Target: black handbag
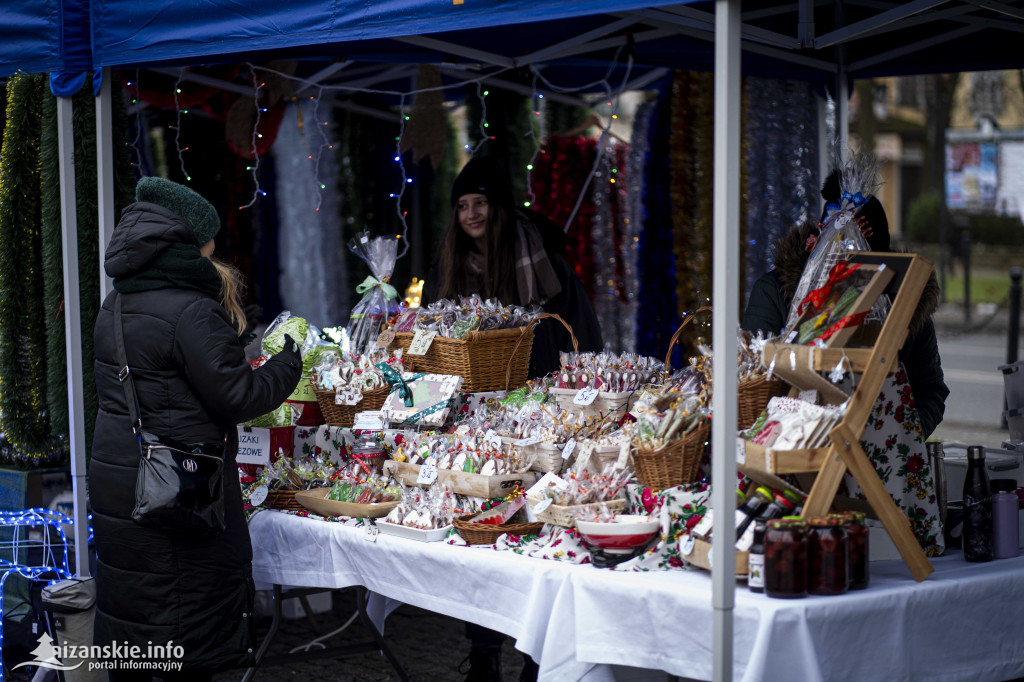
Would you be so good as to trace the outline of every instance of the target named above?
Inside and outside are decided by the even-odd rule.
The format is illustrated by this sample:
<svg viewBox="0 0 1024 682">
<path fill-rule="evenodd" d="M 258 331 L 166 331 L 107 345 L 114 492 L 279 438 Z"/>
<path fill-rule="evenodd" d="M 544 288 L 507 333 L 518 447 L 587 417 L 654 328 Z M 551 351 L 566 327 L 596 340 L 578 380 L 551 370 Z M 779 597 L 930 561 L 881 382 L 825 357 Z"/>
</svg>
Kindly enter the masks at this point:
<svg viewBox="0 0 1024 682">
<path fill-rule="evenodd" d="M 119 379 L 124 390 L 134 433 L 139 443 L 140 461 L 136 480 L 135 505 L 131 518 L 141 525 L 171 531 L 194 531 L 214 533 L 225 530 L 223 485 L 224 443 L 206 443 L 186 444 L 167 438 L 161 438 L 143 429 L 138 401 L 125 350 L 121 310 L 122 296 L 118 294 L 115 304 L 115 340 L 120 364 Z"/>
</svg>

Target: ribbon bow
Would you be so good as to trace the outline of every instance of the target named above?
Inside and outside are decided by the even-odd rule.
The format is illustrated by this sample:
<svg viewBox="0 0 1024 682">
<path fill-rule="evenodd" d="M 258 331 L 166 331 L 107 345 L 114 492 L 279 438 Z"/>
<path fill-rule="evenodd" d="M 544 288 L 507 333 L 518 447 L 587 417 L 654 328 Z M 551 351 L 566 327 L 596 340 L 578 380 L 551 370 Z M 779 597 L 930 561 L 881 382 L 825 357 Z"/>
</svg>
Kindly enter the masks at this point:
<svg viewBox="0 0 1024 682">
<path fill-rule="evenodd" d="M 391 386 L 391 392 L 398 388 L 398 394 L 403 400 L 406 407 L 413 407 L 414 403 L 411 390 L 406 382 L 398 372 L 386 362 L 376 363 L 376 367 L 384 374 L 386 380 Z M 425 376 L 422 372 L 410 377 L 409 381 L 414 381 Z"/>
<path fill-rule="evenodd" d="M 827 281 L 824 285 L 810 292 L 800 304 L 798 307 L 798 315 L 802 315 L 810 304 L 813 310 L 819 309 L 828 298 L 836 284 L 851 275 L 859 268 L 859 264 L 851 264 L 845 260 L 839 260 L 830 271 Z"/>
<path fill-rule="evenodd" d="M 363 282 L 356 286 L 356 292 L 362 294 L 375 287 L 379 287 L 387 300 L 392 300 L 398 298 L 398 293 L 395 287 L 388 283 L 388 276 L 381 281 L 371 275 L 366 277 Z"/>
<path fill-rule="evenodd" d="M 859 192 L 851 193 L 847 191 L 842 191 L 842 200 L 851 202 L 856 208 L 868 202 L 868 198 L 864 196 Z"/>
</svg>

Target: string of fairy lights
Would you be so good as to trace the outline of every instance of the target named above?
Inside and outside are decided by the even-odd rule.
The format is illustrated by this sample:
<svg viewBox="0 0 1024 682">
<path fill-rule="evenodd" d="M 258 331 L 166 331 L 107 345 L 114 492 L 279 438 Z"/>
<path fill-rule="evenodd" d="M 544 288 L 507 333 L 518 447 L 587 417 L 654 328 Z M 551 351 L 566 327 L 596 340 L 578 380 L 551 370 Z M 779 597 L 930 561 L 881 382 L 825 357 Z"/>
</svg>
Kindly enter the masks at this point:
<svg viewBox="0 0 1024 682">
<path fill-rule="evenodd" d="M 487 142 L 496 139 L 489 131 L 486 81 L 496 78 L 512 67 L 506 67 L 457 82 L 424 88 L 401 90 L 371 88 L 338 84 L 324 84 L 280 71 L 267 66 L 246 63 L 252 84 L 255 115 L 250 142 L 252 161 L 245 169 L 251 174 L 254 189 L 251 200 L 238 209 L 251 208 L 261 196 L 267 196 L 267 191 L 261 187 L 259 178 L 260 158 L 257 141 L 263 136 L 259 129 L 261 117 L 268 109 L 261 104 L 261 93 L 266 87 L 265 77 L 270 75 L 291 82 L 297 89 L 315 91 L 308 98 L 312 103 L 312 114 L 321 143 L 312 149 L 307 159 L 313 164 L 316 196 L 315 210 L 319 211 L 322 204 L 322 191 L 327 188 L 319 176 L 323 152 L 335 148 L 326 131 L 330 123 L 320 118 L 320 103 L 326 93 L 339 92 L 399 97 L 398 114 L 399 131 L 395 138 L 394 162 L 398 164 L 401 178 L 400 186 L 388 194 L 394 200 L 396 213 L 402 227 L 399 237 L 404 242 L 399 257 L 408 250 L 408 232 L 407 211 L 402 209 L 402 198 L 414 179 L 406 167 L 401 149 L 401 142 L 410 116 L 406 113 L 407 101 L 419 94 L 475 86 L 480 105 L 479 138 L 475 144 L 465 144 L 464 149 L 471 156 L 476 155 Z M 603 89 L 612 113 L 607 124 L 601 127 L 597 157 L 587 177 L 566 228 L 570 225 L 579 209 L 609 147 L 606 143 L 612 121 L 616 119 L 620 98 L 628 83 L 633 66 L 632 55 L 626 57 L 624 78 L 616 88 L 609 80 L 617 67 L 621 66 L 620 47 L 603 77 L 585 85 L 571 87 L 559 86 L 546 77 L 536 65 L 531 65 L 532 81 L 530 128 L 523 135 L 533 142 L 533 152 L 524 169 L 529 196 L 523 205 L 529 207 L 536 201 L 532 181 L 532 173 L 537 156 L 543 152 L 541 121 L 545 94 L 538 88 L 541 83 L 552 93 L 569 94 Z M 182 121 L 189 111 L 178 106 L 178 98 L 186 70 L 182 68 L 174 85 L 174 100 L 176 112 L 175 145 L 183 177 L 188 183 L 192 179 L 186 168 L 184 153 L 190 148 L 182 145 Z M 141 159 L 139 148 L 142 133 L 139 119 L 133 144 L 137 159 Z M 138 73 L 136 73 L 134 103 L 138 98 Z"/>
</svg>

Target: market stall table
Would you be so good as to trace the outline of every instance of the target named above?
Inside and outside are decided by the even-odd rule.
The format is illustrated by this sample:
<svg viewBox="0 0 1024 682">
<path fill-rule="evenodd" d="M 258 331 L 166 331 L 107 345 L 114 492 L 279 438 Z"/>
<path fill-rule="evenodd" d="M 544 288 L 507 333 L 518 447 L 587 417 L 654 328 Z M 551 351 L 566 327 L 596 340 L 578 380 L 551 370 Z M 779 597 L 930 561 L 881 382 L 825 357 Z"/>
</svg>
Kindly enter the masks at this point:
<svg viewBox="0 0 1024 682">
<path fill-rule="evenodd" d="M 694 679 L 712 679 L 713 618 L 710 575 L 700 571 L 624 572 L 527 557 L 506 551 L 418 542 L 381 534 L 372 542 L 362 528 L 269 511 L 258 513 L 249 521 L 254 550 L 253 573 L 257 584 L 338 588 L 361 585 L 383 596 L 504 632 L 516 640 L 516 647 L 540 662 L 540 680 L 579 680 L 604 665 L 622 665 L 659 670 Z M 737 589 L 735 609 L 735 671 L 741 680 L 805 679 L 852 680 L 1006 680 L 1024 675 L 1024 640 L 1019 635 L 1024 616 L 1024 557 L 970 565 L 956 552 L 933 561 L 935 573 L 916 584 L 902 561 L 873 562 L 869 589 L 840 596 L 779 600 Z"/>
</svg>

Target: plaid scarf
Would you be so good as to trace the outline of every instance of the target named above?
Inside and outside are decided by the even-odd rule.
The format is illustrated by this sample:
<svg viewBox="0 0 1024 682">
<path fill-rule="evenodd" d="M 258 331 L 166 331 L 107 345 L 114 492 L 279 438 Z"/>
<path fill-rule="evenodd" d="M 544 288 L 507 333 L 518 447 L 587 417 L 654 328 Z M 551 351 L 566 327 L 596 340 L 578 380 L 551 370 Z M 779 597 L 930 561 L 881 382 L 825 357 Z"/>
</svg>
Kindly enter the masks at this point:
<svg viewBox="0 0 1024 682">
<path fill-rule="evenodd" d="M 543 241 L 535 225 L 523 215 L 516 212 L 517 233 L 515 266 L 517 292 L 520 305 L 543 304 L 562 291 L 562 286 L 544 248 Z"/>
</svg>

